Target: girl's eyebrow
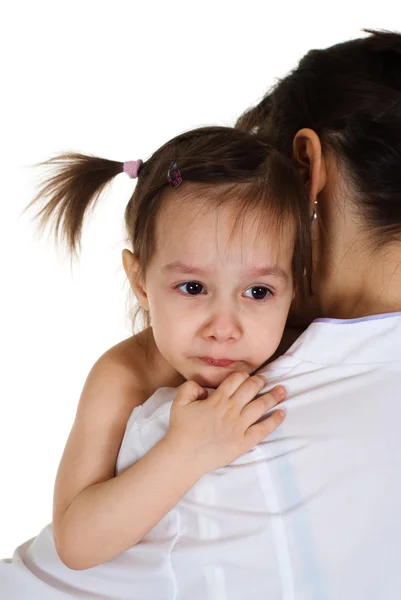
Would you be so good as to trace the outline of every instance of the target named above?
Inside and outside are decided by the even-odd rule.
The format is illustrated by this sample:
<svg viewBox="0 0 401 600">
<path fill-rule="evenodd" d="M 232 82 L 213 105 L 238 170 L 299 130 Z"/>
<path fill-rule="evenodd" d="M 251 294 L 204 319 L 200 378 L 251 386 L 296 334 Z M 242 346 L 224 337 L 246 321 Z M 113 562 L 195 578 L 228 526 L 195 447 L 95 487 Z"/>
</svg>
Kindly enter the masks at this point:
<svg viewBox="0 0 401 600">
<path fill-rule="evenodd" d="M 180 261 L 176 261 L 165 265 L 162 269 L 163 272 L 172 272 L 186 274 L 203 275 L 208 275 L 213 272 L 213 269 L 206 269 L 192 265 L 188 265 Z M 266 276 L 272 276 L 281 279 L 286 283 L 289 281 L 289 275 L 283 269 L 277 266 L 266 266 L 259 268 L 253 268 L 245 271 L 246 275 L 251 277 Z"/>
<path fill-rule="evenodd" d="M 265 266 L 267 267 L 255 268 L 251 269 L 247 271 L 247 275 L 248 274 L 253 277 L 264 276 L 271 276 L 282 279 L 286 284 L 289 280 L 289 274 L 281 268 L 277 266 Z"/>
<path fill-rule="evenodd" d="M 180 261 L 175 261 L 175 262 L 167 264 L 162 269 L 163 272 L 172 272 L 193 274 L 206 275 L 211 273 L 213 269 L 206 269 L 192 265 L 188 265 Z"/>
</svg>

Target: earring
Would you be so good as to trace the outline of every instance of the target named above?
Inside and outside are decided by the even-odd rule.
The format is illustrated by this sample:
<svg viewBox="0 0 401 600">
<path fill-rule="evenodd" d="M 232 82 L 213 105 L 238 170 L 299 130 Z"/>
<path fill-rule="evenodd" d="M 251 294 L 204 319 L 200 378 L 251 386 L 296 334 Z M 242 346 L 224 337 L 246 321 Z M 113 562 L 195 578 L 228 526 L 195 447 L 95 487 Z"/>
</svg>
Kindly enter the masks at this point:
<svg viewBox="0 0 401 600">
<path fill-rule="evenodd" d="M 317 201 L 314 202 L 312 217 L 311 215 L 311 223 L 313 223 L 317 218 Z"/>
</svg>

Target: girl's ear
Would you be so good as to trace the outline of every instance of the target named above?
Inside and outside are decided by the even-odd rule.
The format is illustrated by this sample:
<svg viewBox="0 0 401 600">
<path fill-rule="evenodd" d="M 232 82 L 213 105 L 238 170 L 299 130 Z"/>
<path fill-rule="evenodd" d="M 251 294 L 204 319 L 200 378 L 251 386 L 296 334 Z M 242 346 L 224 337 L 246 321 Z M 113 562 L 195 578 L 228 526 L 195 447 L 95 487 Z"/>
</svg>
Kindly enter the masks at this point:
<svg viewBox="0 0 401 600">
<path fill-rule="evenodd" d="M 149 305 L 145 285 L 140 274 L 140 264 L 138 259 L 131 251 L 124 249 L 122 253 L 122 260 L 124 269 L 133 291 L 138 301 L 141 308 L 146 311 L 149 311 Z"/>
</svg>

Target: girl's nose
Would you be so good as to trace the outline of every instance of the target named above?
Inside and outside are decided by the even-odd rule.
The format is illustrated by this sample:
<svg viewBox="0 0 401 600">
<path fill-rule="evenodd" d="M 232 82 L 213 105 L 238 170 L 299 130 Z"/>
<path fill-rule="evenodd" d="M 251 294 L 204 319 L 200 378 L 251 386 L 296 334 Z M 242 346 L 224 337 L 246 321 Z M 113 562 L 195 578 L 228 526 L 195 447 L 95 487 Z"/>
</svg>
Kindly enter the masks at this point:
<svg viewBox="0 0 401 600">
<path fill-rule="evenodd" d="M 219 309 L 212 315 L 203 328 L 203 337 L 211 341 L 224 342 L 239 340 L 242 334 L 240 323 L 234 311 L 230 311 L 219 306 Z"/>
</svg>

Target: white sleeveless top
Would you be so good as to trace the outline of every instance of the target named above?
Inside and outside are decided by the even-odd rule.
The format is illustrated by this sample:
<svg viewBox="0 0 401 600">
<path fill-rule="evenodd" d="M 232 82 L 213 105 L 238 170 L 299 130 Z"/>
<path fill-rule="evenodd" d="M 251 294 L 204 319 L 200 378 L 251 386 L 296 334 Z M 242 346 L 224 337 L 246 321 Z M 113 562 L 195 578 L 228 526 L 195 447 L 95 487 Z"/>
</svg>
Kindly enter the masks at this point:
<svg viewBox="0 0 401 600">
<path fill-rule="evenodd" d="M 401 313 L 347 321 L 316 320 L 284 356 L 265 369 L 271 386 L 279 381 L 287 385 L 286 420 L 278 430 L 255 448 L 226 467 L 205 475 L 140 543 L 109 562 L 84 571 L 71 571 L 57 557 L 50 524 L 35 538 L 17 548 L 12 559 L 0 562 L 0 599 L 9 600 L 245 600 L 252 598 L 276 600 L 394 600 L 401 592 Z M 146 453 L 167 432 L 171 402 L 176 390 L 163 387 L 142 406 L 135 408 L 129 420 L 117 461 L 117 472 L 121 473 Z"/>
</svg>

